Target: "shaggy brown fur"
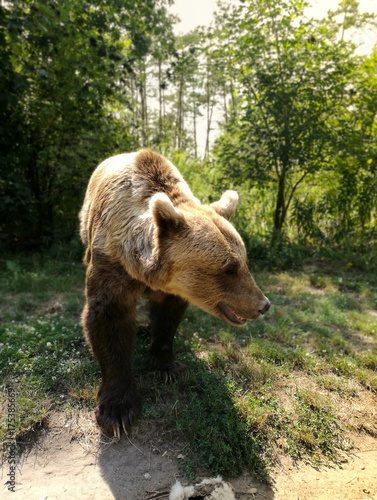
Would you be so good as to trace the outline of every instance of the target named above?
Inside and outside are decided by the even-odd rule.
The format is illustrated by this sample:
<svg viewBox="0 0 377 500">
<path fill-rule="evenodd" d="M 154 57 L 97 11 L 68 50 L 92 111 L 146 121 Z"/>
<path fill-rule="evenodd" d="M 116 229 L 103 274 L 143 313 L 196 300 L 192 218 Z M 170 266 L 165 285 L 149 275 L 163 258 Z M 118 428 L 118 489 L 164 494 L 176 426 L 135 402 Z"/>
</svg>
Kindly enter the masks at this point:
<svg viewBox="0 0 377 500">
<path fill-rule="evenodd" d="M 135 336 L 136 303 L 143 293 L 149 297 L 152 341 L 148 360 L 150 368 L 157 370 L 167 379 L 175 378 L 185 367 L 175 357 L 173 347 L 174 336 L 189 301 L 232 325 L 242 326 L 248 320 L 255 320 L 269 308 L 269 302 L 255 283 L 248 269 L 245 247 L 238 233 L 228 221 L 237 204 L 238 196 L 234 191 L 227 191 L 218 202 L 203 206 L 193 195 L 177 169 L 165 158 L 149 150 L 115 156 L 103 162 L 92 174 L 80 215 L 82 240 L 86 247 L 85 262 L 88 266 L 86 285 L 87 302 L 82 317 L 86 337 L 100 365 L 103 379 L 97 395 L 96 417 L 99 425 L 107 432 L 119 435 L 121 427 L 126 432 L 135 421 L 140 413 L 140 405 L 132 375 L 131 358 Z"/>
</svg>

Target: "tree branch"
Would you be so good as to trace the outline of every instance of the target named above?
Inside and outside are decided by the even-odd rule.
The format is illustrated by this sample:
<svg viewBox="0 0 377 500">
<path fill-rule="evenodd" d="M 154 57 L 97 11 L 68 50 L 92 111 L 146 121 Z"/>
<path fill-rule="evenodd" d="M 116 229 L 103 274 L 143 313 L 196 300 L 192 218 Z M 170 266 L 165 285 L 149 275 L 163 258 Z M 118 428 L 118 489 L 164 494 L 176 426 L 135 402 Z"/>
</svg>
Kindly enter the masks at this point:
<svg viewBox="0 0 377 500">
<path fill-rule="evenodd" d="M 285 207 L 284 206 L 285 215 L 287 212 L 294 194 L 298 186 L 304 179 L 309 172 L 307 170 L 295 184 L 292 189 L 289 197 Z"/>
</svg>

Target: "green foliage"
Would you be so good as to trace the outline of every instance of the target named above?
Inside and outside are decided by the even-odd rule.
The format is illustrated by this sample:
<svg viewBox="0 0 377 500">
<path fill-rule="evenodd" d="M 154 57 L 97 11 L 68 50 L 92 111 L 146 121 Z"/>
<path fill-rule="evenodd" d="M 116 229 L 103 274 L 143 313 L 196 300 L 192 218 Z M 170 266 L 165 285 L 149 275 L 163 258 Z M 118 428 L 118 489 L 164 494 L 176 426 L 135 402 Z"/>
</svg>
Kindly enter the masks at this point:
<svg viewBox="0 0 377 500">
<path fill-rule="evenodd" d="M 300 246 L 344 247 L 351 241 L 359 248 L 370 249 L 376 241 L 376 54 L 376 49 L 366 57 L 355 57 L 353 44 L 346 41 L 349 28 L 362 29 L 376 22 L 372 15 L 359 13 L 355 0 L 341 1 L 337 10 L 321 21 L 305 19 L 303 2 L 262 0 L 240 3 L 231 10 L 220 2 L 214 25 L 175 38 L 172 28 L 176 19 L 170 15 L 164 0 L 117 1 L 99 0 L 89 6 L 82 0 L 64 0 L 58 3 L 41 0 L 24 0 L 0 5 L 0 60 L 2 71 L 0 85 L 0 247 L 40 248 L 72 240 L 77 250 L 77 216 L 90 173 L 104 157 L 149 146 L 177 161 L 199 199 L 209 201 L 231 186 L 241 193 L 241 204 L 234 220 L 245 240 L 251 256 L 267 249 L 267 260 L 284 267 L 297 261 Z M 222 114 L 222 132 L 210 154 L 215 116 Z M 198 161 L 200 132 L 206 161 Z"/>
<path fill-rule="evenodd" d="M 221 61 L 227 76 L 235 88 L 231 116 L 225 122 L 222 134 L 214 147 L 215 159 L 226 180 L 242 187 L 246 180 L 251 188 L 265 198 L 263 213 L 256 208 L 250 216 L 268 221 L 273 244 L 281 237 L 276 234 L 288 226 L 307 243 L 327 244 L 331 241 L 344 242 L 352 235 L 360 242 L 375 241 L 376 214 L 375 165 L 375 99 L 370 99 L 372 87 L 375 96 L 375 55 L 362 61 L 353 55 L 354 45 L 336 37 L 340 28 L 331 19 L 326 22 L 305 19 L 303 15 L 304 4 L 299 2 L 265 2 L 248 2 L 229 12 L 224 4 L 218 17 L 216 57 Z M 371 16 L 359 16 L 355 2 L 343 2 L 340 9 L 345 12 L 342 29 L 367 23 Z M 253 225 L 254 232 L 260 230 L 257 225 Z"/>
<path fill-rule="evenodd" d="M 31 246 L 50 245 L 54 237 L 71 238 L 77 228 L 77 215 L 89 174 L 101 160 L 119 151 L 128 151 L 135 148 L 137 141 L 127 125 L 132 117 L 130 113 L 116 113 L 127 104 L 130 92 L 125 85 L 133 64 L 150 50 L 151 39 L 158 14 L 155 1 L 124 2 L 120 4 L 113 0 L 100 0 L 88 6 L 87 2 L 78 0 L 65 0 L 59 3 L 29 0 L 3 4 L 0 8 L 1 35 L 0 40 L 0 57 L 4 67 L 4 77 L 1 81 L 0 96 L 0 135 L 2 155 L 0 159 L 1 179 L 0 228 L 8 245 L 12 243 Z"/>
<path fill-rule="evenodd" d="M 367 25 L 376 25 L 375 20 L 376 18 L 374 14 L 366 13 L 359 13 L 358 6 L 359 8 L 359 3 L 355 0 L 341 0 L 336 10 L 328 12 L 328 18 L 333 27 L 335 33 L 341 31 L 341 38 L 343 39 L 347 29 L 354 28 L 363 28 Z M 340 18 L 340 22 L 336 21 Z"/>
</svg>

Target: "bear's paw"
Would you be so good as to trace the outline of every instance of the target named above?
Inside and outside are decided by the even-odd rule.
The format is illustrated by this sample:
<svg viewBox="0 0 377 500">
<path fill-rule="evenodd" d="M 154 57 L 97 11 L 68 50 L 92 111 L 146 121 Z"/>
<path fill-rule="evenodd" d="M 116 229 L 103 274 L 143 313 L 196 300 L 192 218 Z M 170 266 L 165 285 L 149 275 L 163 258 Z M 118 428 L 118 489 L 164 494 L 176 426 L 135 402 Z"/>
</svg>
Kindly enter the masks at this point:
<svg viewBox="0 0 377 500">
<path fill-rule="evenodd" d="M 96 419 L 98 424 L 106 435 L 119 438 L 122 431 L 127 435 L 131 428 L 137 421 L 141 412 L 141 404 L 134 388 L 122 390 L 122 383 L 117 388 L 113 381 L 111 384 L 104 384 L 99 387 L 97 394 L 97 404 L 95 412 Z"/>
<path fill-rule="evenodd" d="M 183 376 L 183 377 L 187 378 L 188 374 L 187 366 L 174 357 L 168 357 L 160 356 L 149 354 L 147 364 L 148 369 L 155 372 L 160 375 L 161 378 L 164 383 L 171 383 L 176 381 Z"/>
</svg>

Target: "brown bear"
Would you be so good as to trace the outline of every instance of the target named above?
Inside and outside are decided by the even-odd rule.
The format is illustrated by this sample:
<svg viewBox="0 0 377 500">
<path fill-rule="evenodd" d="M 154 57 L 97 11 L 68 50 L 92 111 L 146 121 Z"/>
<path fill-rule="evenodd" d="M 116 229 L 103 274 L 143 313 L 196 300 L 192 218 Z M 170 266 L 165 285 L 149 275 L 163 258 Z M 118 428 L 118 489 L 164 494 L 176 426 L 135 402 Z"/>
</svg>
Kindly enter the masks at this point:
<svg viewBox="0 0 377 500">
<path fill-rule="evenodd" d="M 81 225 L 80 234 L 86 249 L 84 261 L 87 265 L 86 290 L 86 303 L 82 316 L 84 332 L 102 371 L 102 382 L 97 392 L 96 420 L 104 431 L 119 436 L 122 428 L 126 433 L 139 416 L 141 408 L 131 369 L 131 358 L 135 337 L 136 303 L 142 294 L 146 294 L 150 302 L 151 342 L 148 359 L 148 367 L 161 373 L 165 381 L 176 378 L 185 366 L 176 359 L 173 348 L 173 339 L 189 302 L 232 325 L 241 326 L 248 320 L 255 320 L 269 309 L 270 303 L 258 287 L 249 271 L 245 248 L 240 236 L 228 220 L 236 207 L 239 198 L 235 191 L 226 191 L 218 202 L 204 206 L 195 198 L 176 167 L 165 158 L 147 149 L 134 153 L 117 155 L 102 162 L 91 176 L 80 216 Z"/>
</svg>

